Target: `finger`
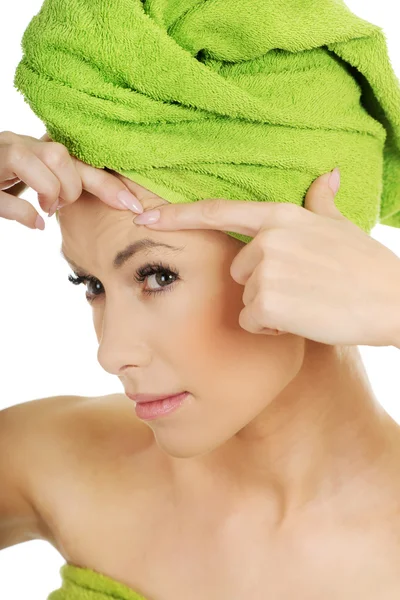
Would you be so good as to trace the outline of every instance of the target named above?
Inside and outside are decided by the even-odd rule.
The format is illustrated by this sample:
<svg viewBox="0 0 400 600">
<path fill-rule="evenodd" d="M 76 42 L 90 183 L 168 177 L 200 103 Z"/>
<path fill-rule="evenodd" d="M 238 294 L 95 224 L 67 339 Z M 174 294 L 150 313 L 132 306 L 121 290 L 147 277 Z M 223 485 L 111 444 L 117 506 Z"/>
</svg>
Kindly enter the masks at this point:
<svg viewBox="0 0 400 600">
<path fill-rule="evenodd" d="M 254 237 L 262 227 L 298 227 L 299 223 L 316 219 L 315 215 L 301 207 L 290 203 L 262 202 L 219 199 L 207 199 L 189 203 L 177 204 L 169 204 L 158 207 L 160 218 L 154 223 L 145 226 L 158 230 L 202 229 L 209 229 L 234 232 Z M 135 219 L 134 223 L 143 224 L 142 216 Z M 146 210 L 143 217 L 151 212 Z"/>
<path fill-rule="evenodd" d="M 264 290 L 264 294 L 268 283 L 266 279 L 265 268 L 262 262 L 259 262 L 247 279 L 244 288 L 242 299 L 244 305 L 247 306 L 251 304 L 258 294 L 260 294 L 262 289 Z"/>
<path fill-rule="evenodd" d="M 242 247 L 236 255 L 231 264 L 230 273 L 233 279 L 238 283 L 242 285 L 245 285 L 263 258 L 264 254 L 261 243 L 263 235 L 262 230 L 250 242 Z"/>
<path fill-rule="evenodd" d="M 287 332 L 278 329 L 270 328 L 266 327 L 262 324 L 261 319 L 256 317 L 256 306 L 259 302 L 258 297 L 253 303 L 248 305 L 240 312 L 239 317 L 239 324 L 242 328 L 251 333 L 258 334 L 267 334 L 277 336 L 286 334 Z"/>
<path fill-rule="evenodd" d="M 339 188 L 337 186 L 340 185 L 340 171 L 336 168 L 334 171 L 322 175 L 313 181 L 306 194 L 304 204 L 305 209 L 311 211 L 315 214 L 337 220 L 343 221 L 347 221 L 346 217 L 339 210 L 335 203 L 335 197 Z M 336 188 L 332 186 L 332 175 L 333 177 L 338 173 L 339 180 L 336 178 Z"/>
<path fill-rule="evenodd" d="M 248 305 L 240 312 L 239 317 L 239 325 L 245 330 L 251 333 L 257 334 L 262 332 L 262 330 L 266 328 L 260 323 L 256 319 L 252 310 L 252 305 Z"/>
<path fill-rule="evenodd" d="M 19 133 L 17 134 L 11 131 L 6 131 L 1 133 L 2 137 L 8 141 L 8 143 L 17 142 L 17 141 L 21 141 L 21 138 L 29 142 L 36 143 L 38 142 L 38 138 L 24 134 Z M 52 141 L 48 136 L 46 132 L 40 139 L 44 141 Z"/>
<path fill-rule="evenodd" d="M 148 200 L 163 200 L 163 198 L 152 191 L 148 189 L 134 181 L 118 173 L 118 178 L 124 183 L 130 192 L 141 202 Z M 109 170 L 115 177 L 116 171 Z M 167 203 L 166 199 L 164 202 Z"/>
<path fill-rule="evenodd" d="M 41 143 L 37 144 L 35 148 L 38 156 L 52 172 L 58 180 L 60 184 L 59 198 L 66 204 L 72 203 L 78 199 L 82 193 L 82 184 L 81 179 L 70 154 L 65 146 L 56 142 L 50 142 L 45 144 Z M 41 202 L 42 208 L 48 212 L 51 206 L 46 204 L 43 207 Z"/>
<path fill-rule="evenodd" d="M 60 182 L 48 167 L 29 149 L 21 143 L 16 143 L 6 150 L 6 147 L 0 146 L 0 163 L 3 167 L 0 170 L 0 179 L 14 174 L 16 176 L 28 186 L 37 192 L 42 204 L 49 207 L 56 201 L 59 196 L 60 190 Z"/>
<path fill-rule="evenodd" d="M 23 225 L 27 226 L 28 228 L 35 229 L 37 226 L 37 219 L 41 220 L 44 230 L 44 223 L 42 218 L 31 204 L 25 200 L 17 197 L 12 196 L 4 192 L 0 191 L 0 218 L 17 221 Z"/>
<path fill-rule="evenodd" d="M 112 174 L 104 170 L 93 167 L 77 159 L 74 159 L 76 168 L 81 179 L 83 188 L 92 194 L 96 196 L 106 204 L 114 208 L 122 210 L 132 210 L 137 213 L 143 213 L 143 207 L 139 201 L 128 189 L 125 184 Z M 123 200 L 117 196 L 124 191 Z"/>
<path fill-rule="evenodd" d="M 0 182 L 0 190 L 4 190 L 9 188 L 16 184 L 16 183 L 20 182 L 20 179 L 17 177 L 11 177 Z"/>
</svg>

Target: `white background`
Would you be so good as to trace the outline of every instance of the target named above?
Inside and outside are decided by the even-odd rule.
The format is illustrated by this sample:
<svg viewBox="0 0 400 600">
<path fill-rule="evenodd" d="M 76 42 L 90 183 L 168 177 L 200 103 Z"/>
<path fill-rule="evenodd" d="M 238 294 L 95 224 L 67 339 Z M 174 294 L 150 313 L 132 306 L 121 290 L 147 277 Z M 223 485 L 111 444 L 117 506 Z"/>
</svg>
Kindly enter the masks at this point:
<svg viewBox="0 0 400 600">
<path fill-rule="evenodd" d="M 97 344 L 92 326 L 90 309 L 85 300 L 83 286 L 76 288 L 67 281 L 69 269 L 59 255 L 60 235 L 55 217 L 49 219 L 43 214 L 46 224 L 45 231 L 31 230 L 11 221 L 0 219 L 0 259 L 1 263 L 0 296 L 0 358 L 1 378 L 0 409 L 37 398 L 66 394 L 94 396 L 123 391 L 119 380 L 103 371 L 97 362 Z M 20 41 L 26 26 L 42 5 L 42 0 L 14 0 L 10 3 L 3 1 L 0 8 L 0 90 L 0 131 L 8 130 L 39 138 L 44 134 L 45 128 L 13 86 L 14 71 L 21 57 Z M 61 555 L 46 542 L 36 540 L 3 550 L 0 554 L 0 598 L 10 600 L 44 600 L 50 592 L 60 586 L 59 568 L 65 562 Z M 360 350 L 376 396 L 389 413 L 400 423 L 400 385 L 397 378 L 400 361 L 400 350 L 393 347 L 379 348 L 360 346 Z M 400 79 L 400 41 L 398 35 L 397 3 L 392 0 L 348 0 L 347 4 L 352 11 L 365 19 L 383 27 L 387 36 L 390 56 L 394 70 Z M 400 230 L 377 224 L 372 233 L 373 237 L 388 247 L 400 257 Z M 38 206 L 36 193 L 29 189 L 21 196 Z M 107 544 L 108 540 L 98 542 Z"/>
</svg>

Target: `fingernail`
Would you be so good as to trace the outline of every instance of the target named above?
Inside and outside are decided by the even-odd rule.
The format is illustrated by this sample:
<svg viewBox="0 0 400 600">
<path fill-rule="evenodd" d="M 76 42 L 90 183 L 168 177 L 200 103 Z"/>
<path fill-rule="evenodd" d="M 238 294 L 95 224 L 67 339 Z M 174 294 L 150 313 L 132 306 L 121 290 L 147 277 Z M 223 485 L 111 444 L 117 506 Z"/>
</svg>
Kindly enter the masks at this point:
<svg viewBox="0 0 400 600">
<path fill-rule="evenodd" d="M 53 216 L 57 209 L 59 202 L 58 198 L 51 207 L 49 211 L 48 216 L 49 217 Z"/>
<path fill-rule="evenodd" d="M 35 228 L 42 230 L 46 229 L 45 228 L 45 222 L 41 216 L 39 215 L 38 215 L 35 222 Z"/>
<path fill-rule="evenodd" d="M 152 224 L 158 221 L 160 217 L 160 211 L 158 210 L 149 210 L 134 219 L 134 223 L 143 224 Z"/>
<path fill-rule="evenodd" d="M 117 197 L 121 204 L 126 208 L 140 214 L 143 213 L 143 208 L 140 203 L 130 192 L 126 190 L 121 190 L 123 191 L 118 192 Z"/>
<path fill-rule="evenodd" d="M 329 183 L 328 184 L 329 186 L 332 190 L 335 195 L 336 195 L 339 190 L 340 186 L 340 171 L 338 167 L 333 170 L 329 179 Z"/>
</svg>

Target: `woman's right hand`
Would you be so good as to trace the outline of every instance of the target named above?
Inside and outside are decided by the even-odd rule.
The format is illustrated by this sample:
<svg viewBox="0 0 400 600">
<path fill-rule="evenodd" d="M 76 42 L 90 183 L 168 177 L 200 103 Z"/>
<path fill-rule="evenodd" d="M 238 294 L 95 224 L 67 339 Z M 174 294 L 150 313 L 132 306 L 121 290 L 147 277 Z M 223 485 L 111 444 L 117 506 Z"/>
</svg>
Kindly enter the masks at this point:
<svg viewBox="0 0 400 600">
<path fill-rule="evenodd" d="M 80 197 L 84 189 L 95 195 L 111 207 L 122 210 L 130 209 L 139 214 L 142 210 L 140 203 L 121 180 L 105 170 L 93 167 L 71 156 L 65 146 L 52 140 L 46 133 L 40 140 L 33 137 L 18 134 L 8 131 L 0 132 L 0 218 L 18 221 L 29 228 L 45 229 L 44 221 L 32 204 L 18 196 L 29 186 L 37 192 L 40 206 L 43 211 L 52 214 L 62 205 L 71 204 Z M 133 204 L 127 205 L 116 197 L 121 190 L 128 193 L 127 199 L 128 203 L 133 200 Z M 134 204 L 140 207 L 137 211 Z"/>
</svg>

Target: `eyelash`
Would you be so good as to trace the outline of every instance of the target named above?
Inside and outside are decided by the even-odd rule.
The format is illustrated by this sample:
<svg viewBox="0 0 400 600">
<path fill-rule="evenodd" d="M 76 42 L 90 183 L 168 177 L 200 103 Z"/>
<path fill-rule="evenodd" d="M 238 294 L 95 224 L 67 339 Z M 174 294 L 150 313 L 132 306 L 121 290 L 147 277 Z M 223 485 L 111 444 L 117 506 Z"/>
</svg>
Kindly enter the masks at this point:
<svg viewBox="0 0 400 600">
<path fill-rule="evenodd" d="M 142 290 L 146 295 L 150 295 L 162 293 L 165 291 L 171 291 L 174 282 L 180 279 L 179 273 L 160 261 L 161 262 L 148 263 L 137 269 L 134 279 L 139 283 L 143 283 L 148 276 L 167 273 L 176 277 L 175 281 L 158 290 Z M 76 278 L 72 274 L 68 275 L 68 280 L 75 285 L 90 283 L 95 286 L 99 283 L 102 285 L 100 281 L 91 275 L 81 275 L 75 272 Z M 101 294 L 92 294 L 86 293 L 86 297 L 89 302 L 91 302 Z"/>
</svg>

